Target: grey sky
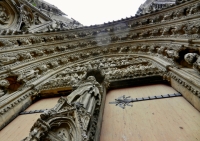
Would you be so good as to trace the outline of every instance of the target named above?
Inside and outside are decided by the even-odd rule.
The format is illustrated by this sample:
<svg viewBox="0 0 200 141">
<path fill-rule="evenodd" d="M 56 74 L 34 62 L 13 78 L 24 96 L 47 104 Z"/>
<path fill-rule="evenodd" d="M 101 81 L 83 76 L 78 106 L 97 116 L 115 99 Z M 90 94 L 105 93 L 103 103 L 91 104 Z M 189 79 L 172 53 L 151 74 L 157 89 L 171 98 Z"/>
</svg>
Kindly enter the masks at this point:
<svg viewBox="0 0 200 141">
<path fill-rule="evenodd" d="M 44 0 L 56 6 L 65 13 L 71 18 L 71 17 L 78 21 L 84 25 L 88 25 L 101 24 L 105 22 L 116 20 L 127 17 L 134 16 L 139 6 L 146 0 Z"/>
</svg>

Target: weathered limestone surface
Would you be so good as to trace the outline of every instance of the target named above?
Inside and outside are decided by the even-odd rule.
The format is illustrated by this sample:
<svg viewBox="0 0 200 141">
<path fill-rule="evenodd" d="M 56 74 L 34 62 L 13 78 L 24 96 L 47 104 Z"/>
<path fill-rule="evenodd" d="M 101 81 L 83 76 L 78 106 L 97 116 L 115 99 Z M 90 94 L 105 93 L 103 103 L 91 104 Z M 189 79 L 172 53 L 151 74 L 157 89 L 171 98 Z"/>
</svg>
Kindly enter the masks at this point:
<svg viewBox="0 0 200 141">
<path fill-rule="evenodd" d="M 141 13 L 133 17 L 98 25 L 87 27 L 80 25 L 77 21 L 73 20 L 68 23 L 63 23 L 63 19 L 55 20 L 62 12 L 46 2 L 39 10 L 42 1 L 33 7 L 35 1 L 15 0 L 0 1 L 0 120 L 0 130 L 4 127 L 28 107 L 36 100 L 41 97 L 62 96 L 67 96 L 71 97 L 70 101 L 60 98 L 71 110 L 65 110 L 60 113 L 62 106 L 49 112 L 36 123 L 33 127 L 29 136 L 26 140 L 34 138 L 52 138 L 50 139 L 61 138 L 54 134 L 62 129 L 58 126 L 52 131 L 48 129 L 56 124 L 64 117 L 63 121 L 70 122 L 68 123 L 63 122 L 63 126 L 68 128 L 65 131 L 68 137 L 72 140 L 72 136 L 68 131 L 72 128 L 74 137 L 78 140 L 99 140 L 106 90 L 112 89 L 136 85 L 142 85 L 154 83 L 164 83 L 168 82 L 174 89 L 181 92 L 185 99 L 189 101 L 196 109 L 200 110 L 200 65 L 199 60 L 200 52 L 200 5 L 199 1 L 193 0 L 177 0 L 175 5 L 167 8 L 151 9 L 146 13 Z M 77 90 L 87 81 L 96 81 L 95 85 L 101 92 L 101 104 L 94 100 L 94 90 L 92 86 L 87 89 L 87 94 Z M 84 110 L 91 115 L 80 115 L 79 110 Z M 73 92 L 77 92 L 79 97 L 72 97 Z M 56 119 L 52 119 L 55 114 L 62 114 Z M 39 132 L 32 131 L 39 127 L 43 129 Z M 54 13 L 55 17 L 49 17 L 47 13 Z M 53 120 L 53 123 L 44 118 L 46 116 Z M 95 99 L 100 95 L 96 94 Z M 77 104 L 72 103 L 77 100 Z"/>
</svg>

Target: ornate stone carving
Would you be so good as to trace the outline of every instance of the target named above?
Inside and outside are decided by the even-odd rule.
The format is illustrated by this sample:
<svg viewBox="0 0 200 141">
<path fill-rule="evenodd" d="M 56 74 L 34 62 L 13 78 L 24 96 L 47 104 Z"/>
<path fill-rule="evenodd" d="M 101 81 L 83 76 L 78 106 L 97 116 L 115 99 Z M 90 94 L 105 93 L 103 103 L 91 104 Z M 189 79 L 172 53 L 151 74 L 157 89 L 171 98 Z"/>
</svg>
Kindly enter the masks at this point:
<svg viewBox="0 0 200 141">
<path fill-rule="evenodd" d="M 59 66 L 58 62 L 56 61 L 54 61 L 50 63 L 51 67 L 55 68 L 55 67 Z"/>
<path fill-rule="evenodd" d="M 92 138 L 91 129 L 89 128 L 95 128 L 93 127 L 89 126 L 93 124 L 94 120 L 92 120 L 98 112 L 96 113 L 95 113 L 101 104 L 102 87 L 101 86 L 96 80 L 94 76 L 88 76 L 87 79 L 83 80 L 79 82 L 79 87 L 74 91 L 66 98 L 62 98 L 59 100 L 57 105 L 52 109 L 45 111 L 31 129 L 29 137 L 25 138 L 24 141 L 39 140 L 61 140 L 74 141 L 89 140 L 89 138 Z"/>
<path fill-rule="evenodd" d="M 200 24 L 195 22 L 191 23 L 187 23 L 184 27 L 183 29 L 185 33 L 185 35 L 192 35 L 190 34 L 198 35 L 199 33 Z"/>
<path fill-rule="evenodd" d="M 15 47 L 19 45 L 17 41 L 15 40 L 1 40 L 0 42 L 2 45 L 3 46 L 14 46 Z"/>
<path fill-rule="evenodd" d="M 33 52 L 38 56 L 41 56 L 45 53 L 41 50 L 34 50 Z"/>
<path fill-rule="evenodd" d="M 20 39 L 21 46 L 22 45 L 31 45 L 32 44 L 30 39 L 24 38 Z"/>
<path fill-rule="evenodd" d="M 54 41 L 56 39 L 53 37 L 45 37 L 45 41 L 48 42 Z"/>
<path fill-rule="evenodd" d="M 20 20 L 21 27 L 20 27 L 23 32 L 27 32 L 30 27 L 33 22 L 33 16 L 31 12 L 30 13 L 30 9 L 25 5 L 27 4 L 22 3 L 24 4 L 22 4 L 18 7 L 17 8 L 19 9 L 20 13 L 20 18 L 21 22 Z"/>
<path fill-rule="evenodd" d="M 6 94 L 7 92 L 6 88 L 10 85 L 9 81 L 4 79 L 2 80 L 0 80 L 0 97 Z"/>
<path fill-rule="evenodd" d="M 185 60 L 188 64 L 192 64 L 194 69 L 198 71 L 200 74 L 200 56 L 196 53 L 187 53 L 184 57 Z"/>
<path fill-rule="evenodd" d="M 6 11 L 5 7 L 0 4 L 0 24 L 3 25 L 8 23 L 5 23 L 9 20 L 9 16 L 7 12 Z"/>
<path fill-rule="evenodd" d="M 200 4 L 198 3 L 197 3 L 189 9 L 188 13 L 189 15 L 194 14 L 200 11 Z"/>
<path fill-rule="evenodd" d="M 34 21 L 35 25 L 38 25 L 42 23 L 39 18 L 39 15 L 36 13 L 34 16 Z"/>
<path fill-rule="evenodd" d="M 23 52 L 19 54 L 23 59 L 32 59 L 32 55 L 28 52 Z"/>
<path fill-rule="evenodd" d="M 44 38 L 39 37 L 36 37 L 32 38 L 32 42 L 35 44 L 38 43 L 44 43 Z"/>
<path fill-rule="evenodd" d="M 17 60 L 18 62 L 19 56 L 17 55 L 15 56 L 10 56 L 0 57 L 0 66 L 11 64 L 16 62 Z"/>
<path fill-rule="evenodd" d="M 179 53 L 177 51 L 170 49 L 169 50 L 165 50 L 165 52 L 166 52 L 168 57 L 172 58 L 176 59 L 174 58 L 178 59 L 179 57 Z"/>
<path fill-rule="evenodd" d="M 26 82 L 38 76 L 38 74 L 39 70 L 31 70 L 24 72 L 20 73 L 17 79 L 17 81 L 21 81 Z"/>
<path fill-rule="evenodd" d="M 46 64 L 42 65 L 41 65 L 38 67 L 40 71 L 45 72 L 47 72 L 48 71 L 50 66 L 48 65 L 44 65 Z"/>
<path fill-rule="evenodd" d="M 162 35 L 160 36 L 168 35 L 169 33 L 170 28 L 168 27 L 164 27 L 166 28 L 161 29 Z"/>
<path fill-rule="evenodd" d="M 166 13 L 163 17 L 162 23 L 163 22 L 170 19 L 172 14 L 170 13 Z"/>
</svg>

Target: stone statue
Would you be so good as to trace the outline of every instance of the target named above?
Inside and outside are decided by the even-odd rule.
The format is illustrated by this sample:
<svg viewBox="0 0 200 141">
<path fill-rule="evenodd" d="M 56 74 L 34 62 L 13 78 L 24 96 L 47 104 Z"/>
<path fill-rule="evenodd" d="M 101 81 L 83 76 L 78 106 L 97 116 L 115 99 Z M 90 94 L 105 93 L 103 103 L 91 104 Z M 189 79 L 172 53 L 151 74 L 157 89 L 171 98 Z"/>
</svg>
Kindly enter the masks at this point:
<svg viewBox="0 0 200 141">
<path fill-rule="evenodd" d="M 86 65 L 87 70 L 89 70 L 93 68 L 90 62 L 87 62 Z"/>
<path fill-rule="evenodd" d="M 35 50 L 34 53 L 39 56 L 41 56 L 45 53 L 41 50 Z"/>
<path fill-rule="evenodd" d="M 189 13 L 189 15 L 196 13 L 200 10 L 199 9 L 200 4 L 198 3 L 196 4 L 190 8 Z"/>
<path fill-rule="evenodd" d="M 16 46 L 16 44 L 9 40 L 2 40 L 0 41 L 3 45 L 4 46 Z"/>
<path fill-rule="evenodd" d="M 32 57 L 30 53 L 28 52 L 23 52 L 19 54 L 23 59 L 32 59 Z"/>
<path fill-rule="evenodd" d="M 32 22 L 32 20 L 30 16 L 30 12 L 24 9 L 25 4 L 23 4 L 19 7 L 18 7 L 20 10 L 20 16 L 26 27 L 27 28 L 29 28 Z"/>
<path fill-rule="evenodd" d="M 54 61 L 49 64 L 54 68 L 58 66 L 59 66 L 59 65 L 57 61 Z"/>
<path fill-rule="evenodd" d="M 4 79 L 2 80 L 0 80 L 0 97 L 6 94 L 7 90 L 6 92 L 6 88 L 10 85 L 9 81 L 8 81 Z"/>
<path fill-rule="evenodd" d="M 1 4 L 0 6 L 0 24 L 2 25 L 6 24 L 6 22 L 9 18 L 9 17 L 6 12 L 6 10 Z"/>
<path fill-rule="evenodd" d="M 167 50 L 165 50 L 166 53 L 168 57 L 173 58 L 174 60 L 174 58 L 178 59 L 179 57 L 179 52 L 171 49 Z"/>
<path fill-rule="evenodd" d="M 38 68 L 41 70 L 39 71 L 46 72 L 48 71 L 50 66 L 45 64 L 43 64 L 42 66 L 41 64 Z"/>
<path fill-rule="evenodd" d="M 88 113 L 93 114 L 96 103 L 98 105 L 100 105 L 101 99 L 101 95 L 99 91 L 98 86 L 100 86 L 100 85 L 96 80 L 94 76 L 89 76 L 85 82 L 85 83 L 80 84 L 80 86 L 67 97 L 67 99 L 68 103 L 72 105 L 77 103 L 82 104 L 85 109 L 86 109 Z"/>
<path fill-rule="evenodd" d="M 32 79 L 33 78 L 37 77 L 38 75 L 39 70 L 30 70 L 28 71 L 27 71 L 23 73 L 19 74 L 19 75 L 17 79 L 18 83 L 20 81 L 24 81 L 25 82 Z"/>
<path fill-rule="evenodd" d="M 19 58 L 19 56 L 15 56 L 11 57 L 7 56 L 8 57 L 0 57 L 0 66 L 11 64 L 16 62 Z"/>
<path fill-rule="evenodd" d="M 28 39 L 24 38 L 23 38 L 20 40 L 22 46 L 23 45 L 31 45 L 32 44 L 31 40 L 27 38 Z"/>
<path fill-rule="evenodd" d="M 166 13 L 163 17 L 162 23 L 163 22 L 170 19 L 171 13 Z"/>
<path fill-rule="evenodd" d="M 157 48 L 157 53 L 162 54 L 165 52 L 166 48 L 165 46 L 161 46 L 160 48 Z"/>
<path fill-rule="evenodd" d="M 34 16 L 34 21 L 35 25 L 38 25 L 42 23 L 39 18 L 39 15 L 36 13 Z"/>
<path fill-rule="evenodd" d="M 189 64 L 192 64 L 194 69 L 198 71 L 200 74 L 200 56 L 196 53 L 188 53 L 184 56 L 184 60 Z"/>
</svg>

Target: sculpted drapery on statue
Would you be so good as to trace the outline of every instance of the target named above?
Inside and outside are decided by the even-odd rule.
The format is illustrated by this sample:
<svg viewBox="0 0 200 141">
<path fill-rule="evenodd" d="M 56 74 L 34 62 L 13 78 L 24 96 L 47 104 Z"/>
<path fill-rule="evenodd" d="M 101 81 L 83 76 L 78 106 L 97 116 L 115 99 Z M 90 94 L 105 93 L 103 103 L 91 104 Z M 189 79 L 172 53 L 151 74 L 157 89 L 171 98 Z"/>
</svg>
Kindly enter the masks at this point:
<svg viewBox="0 0 200 141">
<path fill-rule="evenodd" d="M 66 141 L 79 141 L 86 140 L 88 141 L 94 138 L 96 124 L 98 120 L 99 110 L 101 103 L 101 99 L 103 91 L 102 86 L 96 80 L 95 76 L 87 76 L 87 78 L 83 80 L 76 84 L 78 86 L 76 90 L 73 91 L 70 95 L 65 98 L 60 98 L 57 105 L 53 109 L 47 110 L 43 113 L 31 129 L 29 137 L 25 138 L 24 141 L 42 140 L 47 141 L 55 141 L 59 140 Z"/>
<path fill-rule="evenodd" d="M 72 104 L 77 103 L 81 104 L 87 111 L 87 112 L 92 114 L 95 107 L 94 106 L 95 104 L 100 105 L 101 100 L 101 96 L 99 90 L 95 85 L 100 86 L 100 85 L 96 80 L 94 76 L 89 76 L 86 81 L 86 82 L 80 85 L 78 89 L 72 92 L 67 98 L 68 103 L 72 105 Z"/>
</svg>

